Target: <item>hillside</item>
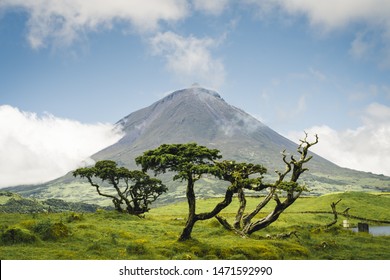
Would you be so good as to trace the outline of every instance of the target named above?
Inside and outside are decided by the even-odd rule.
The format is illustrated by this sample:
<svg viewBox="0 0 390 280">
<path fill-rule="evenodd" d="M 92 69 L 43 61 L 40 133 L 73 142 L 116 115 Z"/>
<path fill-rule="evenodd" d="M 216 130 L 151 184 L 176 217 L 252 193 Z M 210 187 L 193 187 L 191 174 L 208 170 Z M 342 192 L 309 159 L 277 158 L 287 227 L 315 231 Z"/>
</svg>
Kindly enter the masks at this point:
<svg viewBox="0 0 390 280">
<path fill-rule="evenodd" d="M 41 213 L 56 213 L 69 211 L 84 212 L 94 212 L 98 209 L 102 208 L 101 206 L 94 204 L 90 204 L 79 202 L 69 202 L 59 199 L 54 199 L 40 200 L 28 198 L 25 198 L 17 194 L 9 192 L 0 191 L 0 213 L 18 213 L 22 214 Z M 108 210 L 113 209 L 113 207 L 102 207 Z"/>
<path fill-rule="evenodd" d="M 0 213 L 0 237 L 1 247 L 0 256 L 1 260 L 16 259 L 78 259 L 164 259 L 243 259 L 338 259 L 345 260 L 359 259 L 390 260 L 390 236 L 374 236 L 364 233 L 357 233 L 341 227 L 342 219 L 334 226 L 328 229 L 323 227 L 334 218 L 331 214 L 300 213 L 304 211 L 317 210 L 330 210 L 329 202 L 342 198 L 343 205 L 350 206 L 357 216 L 380 217 L 390 221 L 390 197 L 363 193 L 346 192 L 308 198 L 301 198 L 274 223 L 265 229 L 252 235 L 250 239 L 244 239 L 233 233 L 226 230 L 214 219 L 197 223 L 194 228 L 192 240 L 178 243 L 177 239 L 185 223 L 186 203 L 177 203 L 154 209 L 142 219 L 125 214 L 100 210 L 95 213 L 76 213 L 14 214 Z M 212 207 L 219 199 L 199 200 L 198 209 L 205 210 Z M 222 215 L 228 218 L 233 218 L 237 207 L 237 201 L 233 201 L 231 205 L 223 211 Z M 275 239 L 276 234 L 291 232 L 296 231 L 297 235 L 286 239 Z M 17 233 L 18 239 L 9 240 L 7 232 Z M 251 207 L 256 203 L 254 198 L 249 198 L 247 207 Z M 350 219 L 353 226 L 360 220 Z M 258 215 L 262 216 L 266 214 L 266 209 Z"/>
<path fill-rule="evenodd" d="M 263 164 L 268 170 L 265 180 L 273 181 L 275 177 L 274 169 L 283 170 L 284 166 L 279 153 L 284 150 L 291 154 L 296 154 L 297 144 L 287 139 L 245 112 L 227 103 L 217 92 L 198 87 L 194 87 L 173 92 L 149 106 L 132 113 L 118 121 L 116 125 L 124 131 L 124 137 L 113 145 L 106 148 L 91 157 L 95 160 L 111 159 L 122 165 L 132 169 L 137 168 L 133 159 L 147 150 L 155 148 L 164 143 L 181 143 L 194 142 L 212 148 L 218 148 L 225 159 Z M 310 169 L 300 179 L 302 183 L 306 183 L 311 190 L 310 195 L 318 195 L 330 192 L 350 190 L 359 191 L 390 191 L 390 178 L 385 176 L 356 171 L 340 167 L 317 155 L 313 154 L 313 158 L 306 166 Z M 107 205 L 107 201 L 102 200 L 84 180 L 75 179 L 70 173 L 65 176 L 42 185 L 13 187 L 8 189 L 19 193 L 24 196 L 29 196 L 39 198 L 58 198 L 70 201 L 78 201 Z M 169 192 L 159 199 L 159 203 L 168 203 L 184 197 L 184 189 L 183 184 L 171 181 L 172 176 L 164 176 L 164 180 L 170 188 Z M 198 182 L 202 187 L 198 195 L 205 197 L 220 196 L 225 186 L 212 178 L 207 178 Z"/>
</svg>

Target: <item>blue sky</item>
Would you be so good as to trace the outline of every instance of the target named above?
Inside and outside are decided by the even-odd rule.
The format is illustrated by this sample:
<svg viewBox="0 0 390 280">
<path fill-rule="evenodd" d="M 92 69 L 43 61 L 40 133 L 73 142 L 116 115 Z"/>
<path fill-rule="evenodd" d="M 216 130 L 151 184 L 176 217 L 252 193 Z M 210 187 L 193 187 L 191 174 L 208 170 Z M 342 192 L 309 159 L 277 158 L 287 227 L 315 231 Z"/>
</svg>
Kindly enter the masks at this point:
<svg viewBox="0 0 390 280">
<path fill-rule="evenodd" d="M 100 148 L 117 140 L 120 134 L 110 134 L 110 125 L 131 112 L 149 105 L 171 91 L 187 87 L 196 81 L 205 87 L 216 89 L 227 102 L 248 112 L 278 132 L 294 140 L 302 136 L 304 130 L 320 135 L 320 143 L 314 151 L 340 165 L 357 169 L 390 175 L 390 161 L 382 158 L 385 153 L 390 154 L 390 98 L 390 0 L 333 0 L 325 1 L 295 0 L 214 0 L 161 0 L 157 1 L 103 0 L 0 0 L 0 147 L 2 154 L 20 154 L 11 166 L 7 157 L 0 161 L 0 166 L 5 167 L 9 180 L 0 182 L 0 187 L 14 183 L 18 170 L 31 168 L 33 182 L 47 180 L 40 175 L 47 165 L 52 166 L 54 160 L 60 167 L 50 172 L 54 176 L 60 175 Z M 60 127 L 76 140 L 82 131 L 93 128 L 96 147 L 85 148 L 89 136 L 83 136 L 86 142 L 42 140 L 55 131 L 53 127 Z M 52 152 L 60 146 L 66 153 L 66 163 L 62 163 L 57 154 Z M 40 161 L 43 150 L 49 156 L 40 164 L 25 164 L 27 157 L 32 163 Z M 29 132 L 31 137 L 19 133 L 25 126 L 36 127 Z"/>
</svg>

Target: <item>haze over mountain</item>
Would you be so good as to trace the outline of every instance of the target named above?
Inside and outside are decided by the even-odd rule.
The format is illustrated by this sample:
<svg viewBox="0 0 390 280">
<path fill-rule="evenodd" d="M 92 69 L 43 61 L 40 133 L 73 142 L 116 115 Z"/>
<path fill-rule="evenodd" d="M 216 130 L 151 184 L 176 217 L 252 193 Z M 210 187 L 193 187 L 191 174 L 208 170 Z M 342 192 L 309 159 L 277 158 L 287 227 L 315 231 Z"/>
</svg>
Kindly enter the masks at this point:
<svg viewBox="0 0 390 280">
<path fill-rule="evenodd" d="M 147 107 L 134 112 L 118 121 L 116 125 L 122 127 L 125 136 L 117 142 L 92 156 L 94 160 L 110 159 L 116 161 L 120 165 L 133 169 L 137 168 L 134 159 L 145 151 L 155 148 L 164 143 L 181 143 L 194 142 L 212 148 L 218 148 L 225 159 L 250 162 L 263 164 L 268 170 L 268 174 L 265 179 L 273 180 L 275 169 L 283 170 L 284 166 L 279 153 L 284 150 L 292 154 L 296 154 L 297 144 L 282 136 L 255 118 L 240 109 L 228 104 L 217 92 L 196 86 L 176 91 Z M 389 190 L 390 178 L 384 176 L 342 168 L 317 155 L 313 154 L 313 158 L 308 164 L 309 171 L 302 176 L 302 181 L 308 185 L 313 195 L 333 191 L 356 190 L 376 191 Z M 84 182 L 74 178 L 70 174 L 43 185 L 11 188 L 22 194 L 45 198 L 58 198 L 98 203 L 101 198 L 94 194 L 94 189 Z M 210 178 L 206 178 L 199 183 L 204 186 L 200 192 L 201 196 L 215 196 L 222 193 L 223 185 Z M 169 182 L 170 190 L 162 201 L 168 202 L 184 196 L 183 182 Z M 314 135 L 309 135 L 309 139 L 314 139 Z"/>
</svg>

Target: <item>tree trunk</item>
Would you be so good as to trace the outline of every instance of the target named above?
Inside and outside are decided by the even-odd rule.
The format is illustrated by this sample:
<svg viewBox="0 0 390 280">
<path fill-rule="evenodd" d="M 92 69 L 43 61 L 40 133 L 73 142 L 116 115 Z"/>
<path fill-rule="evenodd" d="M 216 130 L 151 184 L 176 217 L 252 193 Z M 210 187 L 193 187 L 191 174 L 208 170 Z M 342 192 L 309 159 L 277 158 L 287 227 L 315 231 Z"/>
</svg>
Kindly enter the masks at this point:
<svg viewBox="0 0 390 280">
<path fill-rule="evenodd" d="M 186 223 L 185 227 L 182 232 L 178 240 L 181 241 L 185 241 L 191 239 L 191 235 L 193 228 L 194 225 L 197 220 L 195 215 L 194 217 L 189 217 Z"/>
<path fill-rule="evenodd" d="M 233 189 L 232 188 L 228 188 L 225 194 L 224 200 L 217 204 L 212 211 L 203 213 L 196 215 L 198 220 L 205 220 L 210 219 L 216 216 L 217 215 L 231 203 L 234 193 Z"/>
<path fill-rule="evenodd" d="M 264 208 L 272 198 L 275 192 L 276 188 L 271 188 L 270 192 L 268 194 L 263 200 L 262 202 L 257 205 L 256 209 L 249 214 L 244 217 L 243 220 L 243 226 L 244 228 L 248 226 L 251 222 L 251 221 L 260 211 L 260 210 Z"/>
<path fill-rule="evenodd" d="M 243 230 L 244 233 L 248 235 L 252 234 L 252 233 L 260 230 L 268 226 L 272 223 L 277 220 L 280 215 L 284 210 L 284 208 L 281 208 L 277 206 L 273 211 L 264 218 L 260 220 L 253 223 L 248 224 Z"/>
<path fill-rule="evenodd" d="M 191 233 L 194 225 L 197 219 L 195 212 L 196 210 L 196 199 L 194 191 L 194 182 L 192 176 L 188 176 L 188 182 L 187 184 L 186 195 L 188 203 L 189 209 L 187 221 L 185 227 L 182 232 L 179 238 L 179 241 L 183 241 L 187 240 L 191 238 Z"/>
<path fill-rule="evenodd" d="M 236 215 L 235 221 L 233 225 L 234 228 L 238 230 L 241 229 L 243 215 L 245 211 L 246 205 L 246 200 L 244 190 L 241 188 L 239 188 L 238 191 L 238 199 L 240 204 L 239 209 Z"/>
<path fill-rule="evenodd" d="M 226 192 L 224 200 L 216 205 L 212 211 L 204 213 L 198 214 L 195 213 L 196 209 L 196 201 L 194 191 L 193 181 L 191 179 L 192 186 L 188 185 L 187 190 L 187 196 L 189 207 L 189 213 L 187 221 L 185 227 L 182 232 L 181 236 L 179 237 L 179 241 L 185 241 L 191 238 L 191 233 L 194 225 L 197 221 L 211 219 L 217 215 L 225 208 L 231 203 L 234 192 L 232 188 L 228 188 Z"/>
<path fill-rule="evenodd" d="M 282 213 L 292 204 L 294 203 L 296 199 L 300 196 L 301 192 L 294 196 L 288 196 L 286 200 L 284 202 L 280 202 L 276 195 L 276 200 L 277 204 L 272 212 L 270 213 L 264 218 L 260 220 L 253 223 L 248 224 L 244 227 L 243 232 L 248 235 L 252 234 L 252 233 L 260 230 L 268 226 L 277 220 Z"/>
</svg>

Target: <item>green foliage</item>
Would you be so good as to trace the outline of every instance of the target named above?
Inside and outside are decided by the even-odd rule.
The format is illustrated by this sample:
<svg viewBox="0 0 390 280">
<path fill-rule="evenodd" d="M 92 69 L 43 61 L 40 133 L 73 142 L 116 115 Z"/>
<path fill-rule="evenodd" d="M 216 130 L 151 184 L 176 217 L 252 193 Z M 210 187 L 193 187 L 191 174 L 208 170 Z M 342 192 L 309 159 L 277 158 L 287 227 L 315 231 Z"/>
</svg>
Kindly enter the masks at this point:
<svg viewBox="0 0 390 280">
<path fill-rule="evenodd" d="M 277 186 L 277 189 L 280 191 L 284 191 L 288 193 L 291 192 L 298 192 L 309 191 L 306 185 L 301 185 L 296 182 L 285 181 L 281 181 Z"/>
<path fill-rule="evenodd" d="M 41 213 L 47 211 L 47 208 L 39 202 L 35 200 L 19 198 L 17 199 L 13 197 L 11 197 L 5 204 L 1 205 L 0 206 L 0 212 L 11 213 L 11 212 L 22 213 Z"/>
<path fill-rule="evenodd" d="M 196 143 L 188 143 L 186 144 L 164 144 L 155 149 L 144 152 L 142 156 L 137 157 L 135 160 L 137 165 L 141 165 L 143 171 L 152 170 L 154 171 L 156 175 L 172 171 L 178 174 L 174 176 L 174 180 L 189 180 L 190 176 L 197 175 L 199 176 L 206 173 L 215 174 L 218 170 L 213 164 L 214 160 L 221 158 L 220 151 L 216 149 L 210 149 L 204 146 L 197 145 Z"/>
<path fill-rule="evenodd" d="M 59 239 L 64 238 L 69 236 L 70 232 L 69 228 L 64 224 L 61 222 L 56 222 L 54 223 L 49 220 L 48 220 L 40 222 L 33 227 L 33 231 L 39 235 L 41 239 L 46 241 L 48 240 L 55 241 Z"/>
<path fill-rule="evenodd" d="M 38 240 L 38 238 L 28 230 L 20 228 L 13 227 L 8 229 L 1 233 L 1 238 L 0 236 L 1 244 L 4 245 L 11 245 L 23 243 L 29 244 L 34 243 Z"/>
<path fill-rule="evenodd" d="M 164 144 L 153 150 L 146 151 L 143 155 L 136 158 L 136 163 L 142 166 L 142 171 L 152 170 L 156 175 L 170 171 L 175 172 L 173 180 L 187 181 L 186 196 L 188 204 L 188 216 L 186 224 L 179 239 L 181 241 L 190 239 L 193 227 L 196 222 L 200 220 L 210 219 L 216 215 L 225 207 L 230 203 L 233 192 L 229 188 L 226 192 L 224 201 L 220 203 L 209 213 L 196 214 L 196 197 L 194 189 L 195 182 L 199 180 L 203 174 L 210 174 L 216 176 L 220 176 L 220 169 L 215 165 L 214 160 L 221 158 L 218 149 L 210 149 L 204 146 L 200 146 L 195 143 L 188 143 L 186 144 Z"/>
<path fill-rule="evenodd" d="M 57 199 L 52 198 L 46 200 L 41 203 L 46 206 L 47 210 L 51 212 L 62 212 L 66 211 L 87 212 L 95 212 L 98 208 L 102 207 L 100 206 L 95 204 L 91 204 L 76 202 L 70 202 L 59 199 Z"/>
<path fill-rule="evenodd" d="M 10 192 L 4 192 L 0 191 L 0 213 L 34 213 L 63 212 L 67 211 L 88 212 L 95 212 L 98 208 L 102 208 L 101 206 L 94 204 L 90 204 L 78 202 L 70 202 L 59 199 L 52 198 L 45 200 L 41 200 L 21 197 L 20 195 Z M 113 207 L 102 207 L 108 209 Z"/>
<path fill-rule="evenodd" d="M 167 191 L 167 187 L 159 179 L 151 178 L 146 173 L 138 170 L 131 171 L 124 167 L 118 167 L 116 162 L 108 160 L 97 161 L 95 165 L 96 166 L 76 169 L 72 174 L 76 177 L 87 178 L 90 184 L 95 187 L 99 195 L 112 199 L 116 210 L 119 212 L 126 212 L 130 214 L 139 215 L 144 213 L 150 210 L 149 205 L 156 200 L 159 196 Z M 95 180 L 97 179 L 103 181 L 101 182 L 107 181 L 116 192 L 116 196 L 110 193 L 103 193 L 99 184 Z M 123 209 L 123 204 L 125 205 L 125 209 Z"/>
<path fill-rule="evenodd" d="M 259 164 L 255 164 L 249 163 L 224 160 L 220 162 L 215 162 L 215 163 L 219 170 L 218 174 L 220 178 L 231 183 L 234 189 L 242 188 L 246 188 L 252 190 L 261 190 L 268 186 L 262 184 L 263 175 L 267 172 L 266 168 Z M 254 174 L 258 174 L 257 176 L 253 177 Z"/>
</svg>

